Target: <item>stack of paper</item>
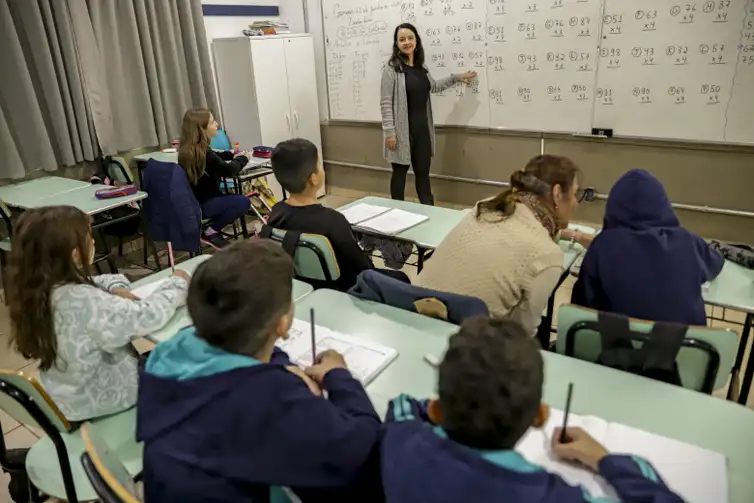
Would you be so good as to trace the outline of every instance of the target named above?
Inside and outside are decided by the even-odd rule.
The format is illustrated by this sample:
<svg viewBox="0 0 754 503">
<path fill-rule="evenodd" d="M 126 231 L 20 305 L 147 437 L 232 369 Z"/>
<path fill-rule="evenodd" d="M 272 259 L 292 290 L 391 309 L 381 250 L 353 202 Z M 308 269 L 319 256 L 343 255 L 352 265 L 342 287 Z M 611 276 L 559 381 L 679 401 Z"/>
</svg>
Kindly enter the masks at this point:
<svg viewBox="0 0 754 503">
<path fill-rule="evenodd" d="M 426 221 L 429 217 L 423 215 L 411 213 L 400 209 L 392 209 L 388 211 L 368 220 L 360 222 L 356 227 L 390 236 L 397 234 L 422 222 Z"/>
<path fill-rule="evenodd" d="M 354 225 L 389 211 L 391 208 L 380 206 L 367 204 L 365 203 L 360 203 L 338 211 L 339 211 L 345 216 L 350 225 Z"/>
<path fill-rule="evenodd" d="M 342 354 L 352 375 L 365 385 L 370 382 L 397 357 L 397 351 L 394 349 L 333 331 L 317 325 L 315 330 L 316 346 L 317 353 L 330 349 L 335 350 Z M 288 339 L 277 344 L 281 349 L 287 352 L 292 361 L 303 368 L 313 365 L 313 359 L 311 343 L 311 325 L 307 322 L 295 319 L 290 330 Z"/>
<path fill-rule="evenodd" d="M 569 414 L 568 427 L 579 427 L 585 430 L 611 453 L 637 455 L 651 462 L 667 485 L 689 503 L 726 503 L 728 499 L 728 489 L 726 459 L 723 455 L 706 449 L 616 423 L 610 423 L 598 417 Z M 553 430 L 562 425 L 563 413 L 552 409 L 550 419 L 543 429 L 530 429 L 515 448 L 531 462 L 552 472 L 560 474 L 570 484 L 583 486 L 595 497 L 607 496 L 617 500 L 617 496 L 604 479 L 584 469 L 560 461 L 553 456 L 550 447 Z"/>
</svg>

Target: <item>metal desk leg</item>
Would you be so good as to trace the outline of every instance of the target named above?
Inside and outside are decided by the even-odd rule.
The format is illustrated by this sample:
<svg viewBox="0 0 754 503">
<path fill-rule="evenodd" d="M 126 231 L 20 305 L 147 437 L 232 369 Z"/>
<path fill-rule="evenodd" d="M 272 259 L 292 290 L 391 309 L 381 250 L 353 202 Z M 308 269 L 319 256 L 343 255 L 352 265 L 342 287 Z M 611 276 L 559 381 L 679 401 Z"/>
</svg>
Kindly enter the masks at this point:
<svg viewBox="0 0 754 503">
<path fill-rule="evenodd" d="M 739 403 L 745 405 L 749 395 L 754 377 L 754 351 L 750 351 L 743 377 L 740 395 L 739 398 Z M 743 359 L 743 354 L 748 344 L 749 333 L 752 327 L 752 322 L 754 317 L 751 313 L 747 313 L 745 318 L 744 329 L 742 336 L 736 361 L 736 365 L 739 370 Z"/>
</svg>

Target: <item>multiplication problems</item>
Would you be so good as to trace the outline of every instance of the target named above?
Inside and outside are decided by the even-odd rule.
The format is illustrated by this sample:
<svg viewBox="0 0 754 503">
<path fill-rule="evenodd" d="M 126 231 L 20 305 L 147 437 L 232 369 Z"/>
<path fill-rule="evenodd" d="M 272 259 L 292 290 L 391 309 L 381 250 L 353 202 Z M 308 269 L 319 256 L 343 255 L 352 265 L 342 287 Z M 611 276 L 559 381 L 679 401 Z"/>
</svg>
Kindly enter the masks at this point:
<svg viewBox="0 0 754 503">
<path fill-rule="evenodd" d="M 506 14 L 506 10 L 505 6 L 506 4 L 506 0 L 488 0 L 490 7 L 488 13 L 492 15 L 502 15 Z"/>
<path fill-rule="evenodd" d="M 701 85 L 700 91 L 701 95 L 705 98 L 705 103 L 709 105 L 717 105 L 721 103 L 720 99 L 721 87 L 720 85 L 706 83 Z"/>
<path fill-rule="evenodd" d="M 639 104 L 651 104 L 652 102 L 651 89 L 648 87 L 640 87 L 636 86 L 638 87 L 634 87 L 632 93 L 634 97 Z"/>
<path fill-rule="evenodd" d="M 595 90 L 596 96 L 600 104 L 605 105 L 614 105 L 613 96 L 613 90 L 610 88 L 600 87 Z"/>
<path fill-rule="evenodd" d="M 616 69 L 621 68 L 621 48 L 609 47 L 601 47 L 600 50 L 600 58 L 607 59 L 607 63 L 606 67 L 609 69 Z"/>
<path fill-rule="evenodd" d="M 541 70 L 537 64 L 537 56 L 534 54 L 518 54 L 518 62 L 528 71 L 536 71 Z"/>
</svg>

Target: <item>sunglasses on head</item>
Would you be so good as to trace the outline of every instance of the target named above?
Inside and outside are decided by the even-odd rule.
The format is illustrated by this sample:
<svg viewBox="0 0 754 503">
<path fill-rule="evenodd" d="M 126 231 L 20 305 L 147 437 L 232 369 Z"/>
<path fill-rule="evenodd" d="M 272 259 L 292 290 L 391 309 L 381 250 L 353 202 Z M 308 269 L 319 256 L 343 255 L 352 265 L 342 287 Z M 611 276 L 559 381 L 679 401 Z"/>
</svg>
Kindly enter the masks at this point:
<svg viewBox="0 0 754 503">
<path fill-rule="evenodd" d="M 581 188 L 576 191 L 576 198 L 579 203 L 586 202 L 591 202 L 595 199 L 596 195 L 596 190 L 593 188 Z"/>
</svg>

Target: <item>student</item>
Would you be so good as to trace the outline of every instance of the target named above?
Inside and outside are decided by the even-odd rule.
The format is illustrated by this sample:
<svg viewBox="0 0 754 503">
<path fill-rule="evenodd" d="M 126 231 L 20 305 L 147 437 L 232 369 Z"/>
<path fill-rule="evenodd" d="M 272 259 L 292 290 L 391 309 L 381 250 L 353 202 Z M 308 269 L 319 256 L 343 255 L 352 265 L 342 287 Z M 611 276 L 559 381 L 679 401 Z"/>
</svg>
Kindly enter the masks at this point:
<svg viewBox="0 0 754 503">
<path fill-rule="evenodd" d="M 289 194 L 288 200 L 280 202 L 273 207 L 268 219 L 268 225 L 274 228 L 324 235 L 331 243 L 340 271 L 340 277 L 336 284 L 339 290 L 346 291 L 354 285 L 359 272 L 375 268 L 370 259 L 361 249 L 346 218 L 337 211 L 319 204 L 317 200 L 317 192 L 325 182 L 325 173 L 315 145 L 304 139 L 293 139 L 281 142 L 273 151 L 271 161 L 275 176 L 281 185 Z"/>
<path fill-rule="evenodd" d="M 607 311 L 652 321 L 660 321 L 703 326 L 707 324 L 701 285 L 719 276 L 724 264 L 723 258 L 702 239 L 681 226 L 662 185 L 654 176 L 643 170 L 630 170 L 619 179 L 609 193 L 602 231 L 594 239 L 585 256 L 572 295 L 572 303 L 603 311 Z"/>
<path fill-rule="evenodd" d="M 530 463 L 513 448 L 530 427 L 541 428 L 548 420 L 549 407 L 541 402 L 543 381 L 543 360 L 535 341 L 512 319 L 480 318 L 465 321 L 459 332 L 450 338 L 449 347 L 439 368 L 438 383 L 439 399 L 420 402 L 403 395 L 392 401 L 389 407 L 381 453 L 383 485 L 388 503 L 448 503 L 453 502 L 496 503 L 502 500 L 520 503 L 609 503 L 614 500 L 591 498 L 583 488 L 568 485 L 562 478 Z M 683 503 L 682 499 L 669 490 L 648 462 L 631 456 L 612 455 L 581 428 L 566 429 L 566 442 L 560 443 L 560 427 L 552 435 L 552 453 L 561 460 L 574 462 L 601 475 L 615 490 L 623 503 Z"/>
<path fill-rule="evenodd" d="M 130 291 L 130 282 L 122 275 L 90 276 L 89 270 L 94 258 L 95 250 L 88 216 L 78 209 L 68 206 L 52 206 L 29 210 L 23 213 L 14 232 L 8 268 L 7 297 L 10 311 L 12 344 L 25 358 L 39 360 L 40 381 L 62 413 L 69 421 L 82 421 L 118 412 L 133 406 L 137 398 L 137 357 L 130 342 L 133 337 L 146 335 L 164 326 L 185 300 L 189 276 L 183 271 L 178 270 L 146 299 L 139 300 Z"/>
<path fill-rule="evenodd" d="M 250 207 L 250 200 L 241 194 L 226 194 L 221 191 L 222 179 L 236 176 L 249 162 L 250 153 L 246 152 L 234 154 L 230 151 L 216 152 L 210 148 L 210 140 L 218 133 L 218 124 L 208 109 L 197 108 L 186 111 L 183 119 L 178 160 L 180 165 L 186 172 L 195 196 L 201 207 L 203 217 L 211 219 L 212 223 L 201 235 L 201 242 L 220 250 L 230 244 L 221 234 L 222 229 L 243 217 Z"/>
<path fill-rule="evenodd" d="M 145 442 L 144 459 L 145 492 L 147 501 L 182 502 L 228 501 L 269 502 L 272 486 L 290 486 L 303 501 L 382 501 L 377 458 L 381 422 L 360 383 L 351 376 L 341 355 L 331 350 L 318 355 L 318 363 L 302 373 L 275 344 L 278 339 L 286 339 L 293 318 L 292 289 L 294 263 L 278 245 L 264 239 L 237 243 L 198 266 L 189 289 L 188 309 L 195 326 L 184 330 L 152 351 L 143 372 L 138 405 L 137 439 Z M 319 386 L 328 393 L 328 399 L 320 396 Z"/>
<path fill-rule="evenodd" d="M 563 272 L 563 251 L 558 245 L 561 231 L 565 230 L 578 204 L 583 198 L 583 191 L 579 188 L 580 170 L 569 158 L 551 155 L 542 155 L 531 159 L 524 168 L 516 171 L 510 176 L 510 188 L 490 199 L 479 201 L 473 210 L 443 240 L 414 283 L 426 288 L 479 298 L 486 303 L 491 314 L 498 316 L 509 316 L 520 322 L 530 334 L 534 334 L 540 322 L 542 313 Z"/>
</svg>

